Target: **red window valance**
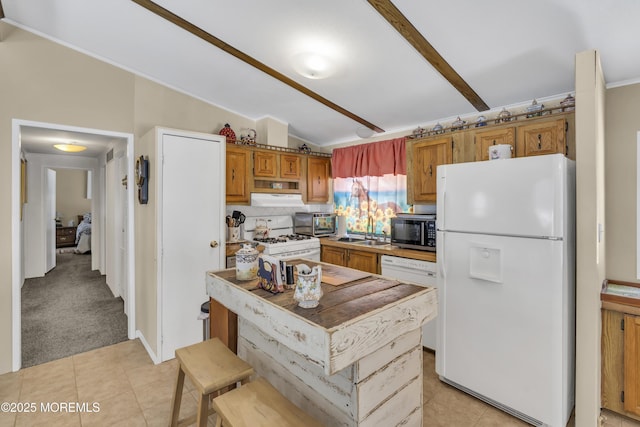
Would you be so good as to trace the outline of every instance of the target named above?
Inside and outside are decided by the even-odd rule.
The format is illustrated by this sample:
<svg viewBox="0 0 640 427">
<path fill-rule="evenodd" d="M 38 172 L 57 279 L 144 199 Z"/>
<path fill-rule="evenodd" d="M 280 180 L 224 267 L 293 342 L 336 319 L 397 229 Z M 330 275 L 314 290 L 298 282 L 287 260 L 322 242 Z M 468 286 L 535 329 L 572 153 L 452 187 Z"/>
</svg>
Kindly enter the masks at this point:
<svg viewBox="0 0 640 427">
<path fill-rule="evenodd" d="M 372 176 L 382 176 L 386 174 L 398 175 L 399 174 L 406 175 L 406 153 L 405 144 L 406 138 L 403 137 L 395 139 L 335 149 L 332 153 L 332 178 L 338 178 Z"/>
</svg>

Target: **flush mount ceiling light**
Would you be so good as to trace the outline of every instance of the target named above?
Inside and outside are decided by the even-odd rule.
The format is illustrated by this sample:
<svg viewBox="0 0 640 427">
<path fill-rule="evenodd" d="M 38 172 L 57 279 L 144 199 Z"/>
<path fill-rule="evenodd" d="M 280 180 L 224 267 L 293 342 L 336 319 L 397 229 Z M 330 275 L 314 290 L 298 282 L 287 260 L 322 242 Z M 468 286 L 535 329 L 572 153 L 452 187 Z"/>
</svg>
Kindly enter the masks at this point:
<svg viewBox="0 0 640 427">
<path fill-rule="evenodd" d="M 69 152 L 74 153 L 83 151 L 87 149 L 87 147 L 71 142 L 67 143 L 61 144 L 54 144 L 54 148 L 65 152 Z"/>
<path fill-rule="evenodd" d="M 362 126 L 362 127 L 357 128 L 356 133 L 360 138 L 368 138 L 372 136 L 373 136 L 374 132 L 372 129 Z"/>
<path fill-rule="evenodd" d="M 305 52 L 294 55 L 293 60 L 293 67 L 296 72 L 305 77 L 311 79 L 323 79 L 332 75 L 336 70 L 334 63 L 327 56 L 313 52 Z"/>
</svg>

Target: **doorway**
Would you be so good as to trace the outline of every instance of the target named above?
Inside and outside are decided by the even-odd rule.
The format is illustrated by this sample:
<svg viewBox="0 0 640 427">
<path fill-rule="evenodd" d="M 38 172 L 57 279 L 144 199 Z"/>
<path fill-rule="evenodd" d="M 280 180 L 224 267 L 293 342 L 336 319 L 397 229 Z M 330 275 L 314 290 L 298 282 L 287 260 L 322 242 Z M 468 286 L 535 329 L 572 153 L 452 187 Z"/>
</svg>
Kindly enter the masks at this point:
<svg viewBox="0 0 640 427">
<path fill-rule="evenodd" d="M 125 154 L 124 166 L 127 178 L 133 175 L 133 135 L 123 133 L 14 119 L 12 125 L 12 247 L 14 255 L 12 262 L 12 346 L 13 371 L 18 371 L 21 366 L 21 350 L 22 346 L 21 331 L 21 288 L 26 277 L 43 276 L 46 265 L 46 246 L 42 241 L 44 237 L 43 200 L 42 179 L 38 183 L 38 179 L 47 168 L 66 167 L 78 167 L 78 162 L 88 164 L 92 174 L 94 196 L 92 202 L 92 207 L 95 238 L 92 243 L 92 268 L 104 273 L 106 262 L 106 243 L 109 239 L 106 233 L 105 219 L 109 210 L 114 208 L 106 203 L 106 190 L 112 186 L 123 186 L 120 182 L 116 183 L 106 181 L 107 150 L 120 143 Z M 125 310 L 128 316 L 127 333 L 129 339 L 135 338 L 135 317 L 133 215 L 133 187 L 128 185 L 122 198 L 126 203 L 123 209 L 125 219 L 122 225 L 123 234 L 128 237 L 124 243 L 126 266 L 122 275 L 126 280 L 126 293 L 128 297 Z M 73 161 L 68 156 L 47 154 L 53 141 L 30 143 L 23 137 L 31 130 L 45 134 L 59 135 L 63 134 L 75 137 L 87 136 L 91 150 L 87 150 L 87 156 L 75 157 Z M 29 153 L 33 161 L 27 163 L 27 188 L 36 189 L 28 194 L 24 206 L 21 201 L 21 160 L 23 152 Z M 27 267 L 25 262 L 27 250 L 30 257 L 34 255 L 36 268 L 31 262 Z M 41 242 L 35 251 L 28 250 L 38 243 L 39 238 Z M 29 177 L 35 181 L 29 186 Z M 34 224 L 38 223 L 37 227 L 25 226 Z M 42 275 L 37 269 L 42 268 Z"/>
</svg>

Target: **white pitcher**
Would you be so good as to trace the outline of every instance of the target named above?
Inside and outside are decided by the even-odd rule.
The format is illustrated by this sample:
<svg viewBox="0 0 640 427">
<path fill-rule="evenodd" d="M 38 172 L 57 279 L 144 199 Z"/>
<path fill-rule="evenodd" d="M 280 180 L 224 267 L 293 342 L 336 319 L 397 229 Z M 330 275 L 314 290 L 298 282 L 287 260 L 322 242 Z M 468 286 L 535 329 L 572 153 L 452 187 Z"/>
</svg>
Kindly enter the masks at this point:
<svg viewBox="0 0 640 427">
<path fill-rule="evenodd" d="M 313 308 L 318 306 L 320 298 L 322 297 L 323 293 L 321 285 L 322 273 L 321 266 L 315 266 L 311 269 L 307 266 L 303 264 L 297 266 L 298 268 L 298 275 L 297 282 L 294 294 L 294 300 L 298 301 L 298 305 L 303 308 Z"/>
</svg>

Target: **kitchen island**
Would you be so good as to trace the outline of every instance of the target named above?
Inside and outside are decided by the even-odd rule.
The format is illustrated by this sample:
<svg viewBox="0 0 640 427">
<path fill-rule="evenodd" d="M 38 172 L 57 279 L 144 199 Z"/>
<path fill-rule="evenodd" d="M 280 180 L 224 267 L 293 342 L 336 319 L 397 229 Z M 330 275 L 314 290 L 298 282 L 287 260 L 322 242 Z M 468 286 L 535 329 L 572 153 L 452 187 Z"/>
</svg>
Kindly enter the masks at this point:
<svg viewBox="0 0 640 427">
<path fill-rule="evenodd" d="M 289 264 L 323 265 L 323 296 L 318 307 L 309 309 L 299 308 L 293 298 L 293 289 L 275 295 L 257 288 L 257 281 L 236 281 L 234 268 L 206 273 L 207 292 L 218 304 L 237 315 L 237 354 L 252 365 L 258 375 L 264 377 L 291 401 L 326 424 L 332 426 L 422 426 L 422 359 L 421 326 L 437 314 L 436 289 L 406 284 L 379 276 L 329 264 L 293 259 Z M 342 284 L 332 286 L 324 281 Z"/>
</svg>

